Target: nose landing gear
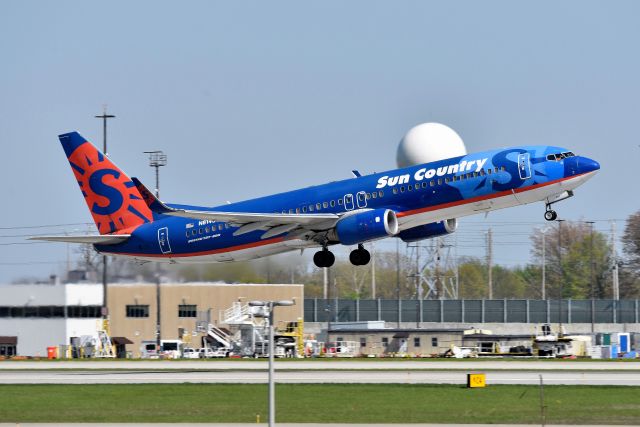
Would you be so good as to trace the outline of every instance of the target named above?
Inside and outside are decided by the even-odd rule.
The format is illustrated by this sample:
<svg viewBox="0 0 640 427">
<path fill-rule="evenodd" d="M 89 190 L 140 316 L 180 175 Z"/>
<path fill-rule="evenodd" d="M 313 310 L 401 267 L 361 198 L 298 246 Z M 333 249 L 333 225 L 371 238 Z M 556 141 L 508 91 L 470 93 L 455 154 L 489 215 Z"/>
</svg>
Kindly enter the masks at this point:
<svg viewBox="0 0 640 427">
<path fill-rule="evenodd" d="M 546 206 L 546 210 L 544 214 L 544 216 L 545 220 L 549 221 L 553 221 L 557 219 L 557 212 L 552 209 L 550 204 L 547 204 Z"/>
<path fill-rule="evenodd" d="M 363 244 L 359 244 L 357 249 L 352 251 L 349 257 L 350 261 L 353 265 L 360 266 L 368 264 L 371 258 L 370 252 L 363 248 Z"/>
</svg>

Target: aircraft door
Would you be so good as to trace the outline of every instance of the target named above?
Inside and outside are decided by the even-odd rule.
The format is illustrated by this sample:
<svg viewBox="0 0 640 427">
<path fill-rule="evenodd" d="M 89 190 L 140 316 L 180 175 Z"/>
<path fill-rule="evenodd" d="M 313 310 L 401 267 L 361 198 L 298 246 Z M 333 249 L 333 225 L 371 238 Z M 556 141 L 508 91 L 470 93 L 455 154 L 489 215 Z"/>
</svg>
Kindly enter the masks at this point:
<svg viewBox="0 0 640 427">
<path fill-rule="evenodd" d="M 168 227 L 163 227 L 158 230 L 158 241 L 160 249 L 163 254 L 170 253 L 171 253 L 171 249 L 169 241 L 168 231 Z"/>
<path fill-rule="evenodd" d="M 531 174 L 530 153 L 522 153 L 518 155 L 518 169 L 520 178 L 524 180 L 525 179 L 531 178 Z"/>
<path fill-rule="evenodd" d="M 352 194 L 346 194 L 344 197 L 344 204 L 345 208 L 347 211 L 355 209 L 354 208 L 354 199 Z"/>
<path fill-rule="evenodd" d="M 367 202 L 366 193 L 365 191 L 361 191 L 357 193 L 356 198 L 358 208 L 364 208 L 367 206 Z"/>
</svg>

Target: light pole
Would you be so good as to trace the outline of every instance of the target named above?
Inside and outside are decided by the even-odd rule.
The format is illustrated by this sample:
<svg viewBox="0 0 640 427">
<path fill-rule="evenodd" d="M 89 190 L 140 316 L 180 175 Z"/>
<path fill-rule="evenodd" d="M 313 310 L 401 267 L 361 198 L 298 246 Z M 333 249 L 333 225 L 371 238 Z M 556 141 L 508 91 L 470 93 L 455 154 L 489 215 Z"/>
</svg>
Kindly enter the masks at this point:
<svg viewBox="0 0 640 427">
<path fill-rule="evenodd" d="M 103 255 L 103 269 L 102 274 L 103 296 L 103 300 L 102 315 L 104 319 L 108 319 L 107 290 L 108 283 L 107 272 L 107 266 L 108 260 L 106 255 Z M 103 109 L 103 115 L 96 115 L 95 118 L 99 118 L 103 119 L 103 153 L 106 157 L 108 155 L 107 148 L 107 119 L 111 118 L 115 118 L 115 115 L 107 114 L 106 104 Z"/>
<path fill-rule="evenodd" d="M 167 156 L 160 150 L 156 150 L 154 151 L 145 151 L 144 153 L 149 155 L 149 166 L 155 168 L 155 192 L 156 198 L 159 198 L 159 168 L 167 165 Z M 157 352 L 160 352 L 161 338 L 161 314 L 160 277 L 160 263 L 156 263 L 156 338 Z"/>
<path fill-rule="evenodd" d="M 282 300 L 280 301 L 251 301 L 247 304 L 251 307 L 267 307 L 269 323 L 268 327 L 269 339 L 268 376 L 268 425 L 271 427 L 275 425 L 275 394 L 274 371 L 274 352 L 275 348 L 274 337 L 274 308 L 278 306 L 291 306 L 295 304 L 295 302 L 291 300 Z"/>
<path fill-rule="evenodd" d="M 541 230 L 542 236 L 542 272 L 541 295 L 541 299 L 544 300 L 546 299 L 546 233 L 549 229 L 546 227 Z"/>
</svg>

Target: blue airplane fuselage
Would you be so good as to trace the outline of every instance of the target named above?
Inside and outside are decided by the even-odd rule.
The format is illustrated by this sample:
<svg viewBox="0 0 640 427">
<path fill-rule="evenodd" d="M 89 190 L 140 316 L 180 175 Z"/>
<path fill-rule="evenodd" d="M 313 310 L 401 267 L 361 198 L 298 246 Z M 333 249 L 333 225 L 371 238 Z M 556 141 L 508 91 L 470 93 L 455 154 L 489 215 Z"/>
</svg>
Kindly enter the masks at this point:
<svg viewBox="0 0 640 427">
<path fill-rule="evenodd" d="M 540 201 L 550 203 L 570 196 L 573 190 L 597 172 L 599 165 L 595 160 L 573 155 L 568 149 L 550 146 L 522 146 L 470 154 L 463 156 L 339 181 L 220 206 L 206 207 L 169 204 L 171 208 L 205 211 L 246 212 L 273 214 L 343 214 L 381 208 L 392 210 L 397 217 L 398 233 L 418 227 L 454 218 Z M 94 246 L 101 253 L 134 257 L 138 259 L 171 262 L 220 262 L 250 259 L 303 248 L 322 246 L 316 241 L 294 231 L 263 239 L 264 229 L 237 235 L 238 226 L 232 223 L 177 217 L 154 212 L 152 221 L 147 221 L 130 232 L 131 237 L 124 243 Z M 344 243 L 330 233 L 327 245 Z"/>
</svg>

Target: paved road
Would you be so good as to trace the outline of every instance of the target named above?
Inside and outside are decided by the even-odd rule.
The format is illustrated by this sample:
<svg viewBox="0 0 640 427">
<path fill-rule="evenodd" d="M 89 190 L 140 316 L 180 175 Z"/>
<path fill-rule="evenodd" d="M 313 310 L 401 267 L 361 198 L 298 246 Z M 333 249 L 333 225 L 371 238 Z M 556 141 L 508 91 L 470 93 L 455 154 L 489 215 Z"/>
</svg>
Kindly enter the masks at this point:
<svg viewBox="0 0 640 427">
<path fill-rule="evenodd" d="M 187 370 L 179 371 L 145 370 L 125 371 L 77 371 L 73 370 L 31 371 L 3 370 L 0 374 L 0 384 L 99 384 L 114 383 L 119 384 L 142 383 L 267 383 L 267 372 L 251 370 L 241 371 L 230 370 L 200 371 Z M 369 371 L 357 370 L 343 371 L 302 370 L 276 371 L 276 381 L 280 383 L 394 383 L 417 384 L 466 384 L 466 372 L 459 371 L 413 370 L 397 370 L 393 371 L 381 370 Z M 488 384 L 539 384 L 539 375 L 543 375 L 544 384 L 591 385 L 619 385 L 640 386 L 640 371 L 558 371 L 550 372 L 530 371 L 499 371 L 486 371 Z"/>
<path fill-rule="evenodd" d="M 276 369 L 293 370 L 452 370 L 470 371 L 477 370 L 494 370 L 577 371 L 611 370 L 616 371 L 640 371 L 640 359 L 632 361 L 583 361 L 561 360 L 518 360 L 469 359 L 456 361 L 402 360 L 387 360 L 383 361 L 363 360 L 300 360 L 296 361 L 284 360 L 276 360 Z M 266 370 L 267 360 L 218 360 L 202 361 L 196 360 L 164 361 L 126 361 L 0 361 L 0 371 L 15 370 L 81 369 L 86 370 L 104 369 L 123 370 L 131 369 L 140 370 Z"/>
<path fill-rule="evenodd" d="M 393 424 L 368 424 L 369 427 L 510 427 L 508 426 L 523 427 L 528 424 L 418 424 L 414 423 L 410 424 L 395 423 Z M 152 423 L 74 423 L 72 427 L 156 427 L 164 424 Z M 354 424 L 328 424 L 305 423 L 276 423 L 279 427 L 349 427 Z M 226 426 L 235 427 L 245 427 L 266 426 L 266 424 L 248 423 L 198 423 L 197 427 L 222 427 Z M 18 427 L 66 427 L 70 424 L 64 423 L 21 423 Z M 172 423 L 170 427 L 193 427 L 193 424 L 181 423 Z M 0 423 L 0 427 L 16 427 L 16 423 Z M 603 425 L 583 425 L 583 427 L 614 427 Z M 546 424 L 547 427 L 566 427 L 566 425 L 558 426 Z M 535 426 L 540 424 L 531 424 Z M 363 424 L 355 424 L 360 426 Z"/>
</svg>

